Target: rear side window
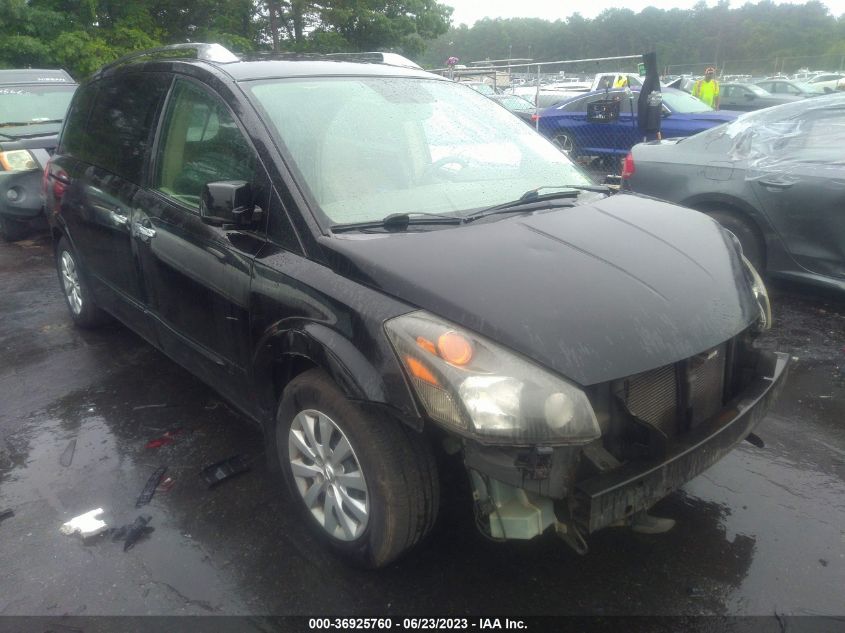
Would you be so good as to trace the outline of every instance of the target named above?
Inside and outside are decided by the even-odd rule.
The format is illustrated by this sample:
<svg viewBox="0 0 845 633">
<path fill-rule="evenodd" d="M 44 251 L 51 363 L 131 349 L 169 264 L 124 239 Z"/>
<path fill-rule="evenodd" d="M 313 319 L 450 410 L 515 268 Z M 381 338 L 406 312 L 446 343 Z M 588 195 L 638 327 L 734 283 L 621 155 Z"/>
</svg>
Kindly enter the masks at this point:
<svg viewBox="0 0 845 633">
<path fill-rule="evenodd" d="M 88 132 L 83 160 L 104 168 L 131 182 L 140 183 L 144 158 L 150 143 L 157 114 L 171 81 L 170 77 L 164 74 L 132 73 L 103 80 L 100 84 L 96 99 L 88 121 Z"/>
<path fill-rule="evenodd" d="M 87 132 L 86 127 L 88 119 L 97 91 L 95 85 L 89 85 L 79 89 L 73 100 L 65 121 L 61 139 L 59 153 L 73 156 L 85 161 L 84 148 Z"/>
</svg>

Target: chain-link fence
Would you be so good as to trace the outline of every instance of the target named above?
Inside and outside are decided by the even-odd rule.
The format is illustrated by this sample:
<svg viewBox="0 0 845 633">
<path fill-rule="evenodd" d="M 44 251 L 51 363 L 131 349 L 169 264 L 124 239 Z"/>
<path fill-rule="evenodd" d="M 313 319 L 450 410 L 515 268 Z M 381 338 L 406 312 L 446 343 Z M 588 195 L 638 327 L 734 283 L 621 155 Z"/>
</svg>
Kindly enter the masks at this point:
<svg viewBox="0 0 845 633">
<path fill-rule="evenodd" d="M 517 60 L 501 60 L 505 63 L 482 62 L 466 67 L 451 67 L 434 70 L 457 81 L 468 83 L 483 93 L 491 89 L 521 96 L 535 107 L 532 125 L 584 168 L 595 182 L 604 182 L 608 176 L 618 177 L 621 172 L 622 160 L 635 143 L 643 140 L 636 119 L 638 89 L 644 78 L 640 76 L 641 54 L 608 58 L 541 62 Z M 588 111 L 593 114 L 603 107 L 613 114 L 609 119 L 588 115 Z"/>
</svg>

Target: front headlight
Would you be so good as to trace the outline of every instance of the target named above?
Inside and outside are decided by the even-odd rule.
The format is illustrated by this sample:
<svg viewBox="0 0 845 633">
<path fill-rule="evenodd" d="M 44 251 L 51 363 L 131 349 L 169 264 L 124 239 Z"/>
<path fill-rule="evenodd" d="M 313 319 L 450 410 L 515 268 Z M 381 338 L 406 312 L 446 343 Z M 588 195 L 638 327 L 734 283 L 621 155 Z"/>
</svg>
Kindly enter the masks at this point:
<svg viewBox="0 0 845 633">
<path fill-rule="evenodd" d="M 424 312 L 419 311 L 392 319 L 385 324 L 386 331 L 427 414 L 443 426 L 486 443 L 519 444 L 565 444 L 590 442 L 601 434 L 592 406 L 582 390 L 495 343 Z"/>
<path fill-rule="evenodd" d="M 746 268 L 754 295 L 760 308 L 759 330 L 764 331 L 770 329 L 772 322 L 771 304 L 766 287 L 761 277 L 749 260 L 745 256 L 741 254 L 741 256 Z"/>
<path fill-rule="evenodd" d="M 0 163 L 6 171 L 25 171 L 35 169 L 39 166 L 33 155 L 27 150 L 10 150 L 12 151 L 0 152 Z"/>
<path fill-rule="evenodd" d="M 771 305 L 768 293 L 765 285 L 761 277 L 754 266 L 744 255 L 741 243 L 733 232 L 723 227 L 745 267 L 746 276 L 751 286 L 754 295 L 760 308 L 760 317 L 758 321 L 758 326 L 760 331 L 764 331 L 770 329 L 772 322 Z"/>
</svg>

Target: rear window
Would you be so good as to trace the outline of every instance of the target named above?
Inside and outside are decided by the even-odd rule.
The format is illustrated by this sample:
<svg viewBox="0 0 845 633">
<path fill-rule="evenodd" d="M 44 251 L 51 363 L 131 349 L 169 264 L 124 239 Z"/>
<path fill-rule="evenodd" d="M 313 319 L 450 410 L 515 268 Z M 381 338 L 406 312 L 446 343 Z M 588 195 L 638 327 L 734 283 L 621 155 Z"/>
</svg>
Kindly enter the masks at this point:
<svg viewBox="0 0 845 633">
<path fill-rule="evenodd" d="M 88 118 L 87 131 L 78 155 L 84 161 L 104 168 L 128 180 L 138 183 L 143 162 L 152 137 L 152 130 L 158 112 L 172 79 L 166 74 L 132 73 L 101 81 L 93 107 Z"/>
</svg>

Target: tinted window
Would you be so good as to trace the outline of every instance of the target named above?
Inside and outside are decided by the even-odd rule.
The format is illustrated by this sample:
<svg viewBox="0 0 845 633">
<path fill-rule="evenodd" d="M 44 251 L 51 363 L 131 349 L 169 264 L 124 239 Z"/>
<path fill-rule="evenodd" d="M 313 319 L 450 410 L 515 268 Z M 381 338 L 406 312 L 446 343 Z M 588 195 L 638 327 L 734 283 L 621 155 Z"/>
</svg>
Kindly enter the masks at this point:
<svg viewBox="0 0 845 633">
<path fill-rule="evenodd" d="M 222 101 L 192 83 L 185 81 L 177 81 L 167 108 L 161 141 L 157 157 L 154 187 L 163 193 L 192 208 L 198 208 L 201 191 L 206 183 L 227 180 L 237 180 L 252 181 L 255 165 L 254 152 L 240 131 L 228 109 Z"/>
<path fill-rule="evenodd" d="M 62 134 L 60 153 L 69 154 L 82 160 L 84 152 L 84 144 L 87 132 L 86 127 L 88 119 L 96 94 L 96 86 L 90 85 L 79 89 L 70 107 Z"/>
<path fill-rule="evenodd" d="M 142 167 L 156 121 L 156 115 L 170 83 L 169 76 L 161 74 L 133 73 L 101 81 L 93 109 L 89 118 L 88 135 L 84 152 L 86 161 L 104 168 L 132 182 L 140 183 Z"/>
</svg>

